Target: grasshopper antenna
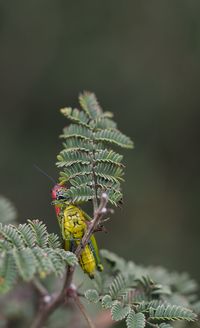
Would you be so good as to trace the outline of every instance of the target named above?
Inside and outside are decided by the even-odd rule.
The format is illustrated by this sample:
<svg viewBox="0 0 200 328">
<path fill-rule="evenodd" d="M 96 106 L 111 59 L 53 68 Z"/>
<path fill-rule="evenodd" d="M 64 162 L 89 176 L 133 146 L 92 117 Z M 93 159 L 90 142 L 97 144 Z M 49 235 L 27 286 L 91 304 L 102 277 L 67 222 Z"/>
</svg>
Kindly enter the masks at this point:
<svg viewBox="0 0 200 328">
<path fill-rule="evenodd" d="M 39 167 L 35 164 L 33 165 L 35 169 L 36 169 L 41 173 L 48 178 L 55 184 L 56 184 L 56 181 L 53 179 L 54 178 L 49 175 Z"/>
</svg>

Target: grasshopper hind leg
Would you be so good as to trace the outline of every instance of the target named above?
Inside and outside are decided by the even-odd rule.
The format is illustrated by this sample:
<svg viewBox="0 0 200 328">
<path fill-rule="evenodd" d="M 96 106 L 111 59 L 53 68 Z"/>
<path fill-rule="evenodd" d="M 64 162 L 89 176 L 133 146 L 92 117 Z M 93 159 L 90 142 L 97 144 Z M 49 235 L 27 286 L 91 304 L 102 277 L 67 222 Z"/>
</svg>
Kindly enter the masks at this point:
<svg viewBox="0 0 200 328">
<path fill-rule="evenodd" d="M 64 244 L 65 246 L 65 250 L 72 252 L 75 252 L 76 248 L 76 244 L 74 240 L 75 239 L 67 239 L 68 240 L 65 240 Z"/>
<path fill-rule="evenodd" d="M 88 244 L 92 252 L 95 259 L 96 267 L 99 272 L 102 272 L 104 269 L 103 265 L 101 263 L 99 256 L 98 249 L 95 238 L 93 237 L 95 236 L 92 236 Z"/>
</svg>

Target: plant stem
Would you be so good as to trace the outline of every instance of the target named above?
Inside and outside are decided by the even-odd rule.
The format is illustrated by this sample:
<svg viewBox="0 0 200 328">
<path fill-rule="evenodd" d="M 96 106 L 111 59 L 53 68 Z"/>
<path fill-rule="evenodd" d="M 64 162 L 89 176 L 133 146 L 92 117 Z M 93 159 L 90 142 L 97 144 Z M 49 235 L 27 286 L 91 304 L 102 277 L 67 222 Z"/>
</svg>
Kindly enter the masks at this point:
<svg viewBox="0 0 200 328">
<path fill-rule="evenodd" d="M 95 327 L 91 319 L 85 310 L 85 308 L 83 304 L 81 303 L 79 297 L 75 297 L 74 300 L 80 311 L 84 317 L 87 323 L 89 328 L 95 328 Z"/>
<path fill-rule="evenodd" d="M 95 211 L 96 212 L 98 208 L 98 204 L 97 189 L 97 178 L 95 174 L 95 152 L 93 149 L 92 154 L 92 167 L 93 183 L 94 193 L 94 197 L 92 201 L 93 201 L 93 215 L 95 215 Z M 95 146 L 93 142 L 93 147 Z"/>
<path fill-rule="evenodd" d="M 63 303 L 64 299 L 64 295 L 61 293 L 49 303 L 45 305 L 40 307 L 39 311 L 32 325 L 31 324 L 31 328 L 42 328 L 44 324 L 48 318 L 51 314 L 52 313 Z"/>
<path fill-rule="evenodd" d="M 43 284 L 36 278 L 34 278 L 32 282 L 32 284 L 39 294 L 43 297 L 48 296 L 49 294 L 48 290 L 47 290 Z"/>
<path fill-rule="evenodd" d="M 71 296 L 67 294 L 67 292 L 72 284 L 73 276 L 74 272 L 76 268 L 76 265 L 72 266 L 68 266 L 64 283 L 62 288 L 59 294 L 55 296 L 51 295 L 49 302 L 45 302 L 45 294 L 43 297 L 42 302 L 37 315 L 31 327 L 32 328 L 42 328 L 44 324 L 48 318 L 58 307 L 62 305 L 67 298 Z M 105 213 L 106 205 L 107 207 L 108 198 L 105 192 L 102 196 L 100 204 L 98 208 L 94 212 L 94 217 L 84 235 L 82 239 L 75 252 L 78 259 L 80 258 L 82 252 L 89 241 L 91 236 L 92 235 L 102 219 Z M 90 324 L 89 328 L 94 328 L 94 324 L 92 327 Z"/>
</svg>

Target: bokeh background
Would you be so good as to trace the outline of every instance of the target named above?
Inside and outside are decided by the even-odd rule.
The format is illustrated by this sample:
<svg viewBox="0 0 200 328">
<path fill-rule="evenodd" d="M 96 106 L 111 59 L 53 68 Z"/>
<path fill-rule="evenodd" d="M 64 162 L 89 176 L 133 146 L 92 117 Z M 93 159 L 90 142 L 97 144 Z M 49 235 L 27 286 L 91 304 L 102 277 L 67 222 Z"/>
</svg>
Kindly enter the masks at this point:
<svg viewBox="0 0 200 328">
<path fill-rule="evenodd" d="M 116 211 L 114 216 L 108 225 L 109 235 L 99 234 L 98 239 L 101 246 L 142 264 L 164 265 L 171 269 L 189 272 L 195 279 L 200 280 L 199 248 L 200 210 L 199 192 L 200 188 L 199 170 L 200 164 L 199 146 L 200 136 L 199 122 L 200 114 L 200 18 L 200 0 L 153 0 L 102 1 L 92 0 L 79 1 L 57 0 L 19 0 L 17 1 L 0 1 L 0 132 L 0 179 L 1 193 L 11 199 L 17 207 L 20 220 L 24 221 L 28 218 L 40 218 L 47 222 L 51 231 L 57 231 L 56 219 L 50 201 L 51 182 L 33 168 L 35 163 L 56 179 L 58 174 L 55 164 L 57 154 L 61 148 L 61 141 L 58 137 L 66 121 L 59 112 L 59 108 L 66 106 L 77 106 L 77 94 L 83 90 L 90 90 L 95 92 L 103 108 L 114 112 L 119 128 L 135 140 L 135 151 L 124 151 L 126 170 L 126 182 L 124 186 L 124 208 Z"/>
</svg>

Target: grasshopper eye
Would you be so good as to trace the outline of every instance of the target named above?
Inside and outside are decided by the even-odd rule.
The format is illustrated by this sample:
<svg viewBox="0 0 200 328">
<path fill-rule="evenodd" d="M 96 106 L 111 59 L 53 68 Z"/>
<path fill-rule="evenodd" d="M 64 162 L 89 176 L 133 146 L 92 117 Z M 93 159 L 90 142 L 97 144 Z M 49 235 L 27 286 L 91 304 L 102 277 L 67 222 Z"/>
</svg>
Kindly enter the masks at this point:
<svg viewBox="0 0 200 328">
<path fill-rule="evenodd" d="M 56 199 L 59 200 L 65 199 L 64 195 L 60 192 L 58 192 L 60 191 L 56 192 Z"/>
</svg>

